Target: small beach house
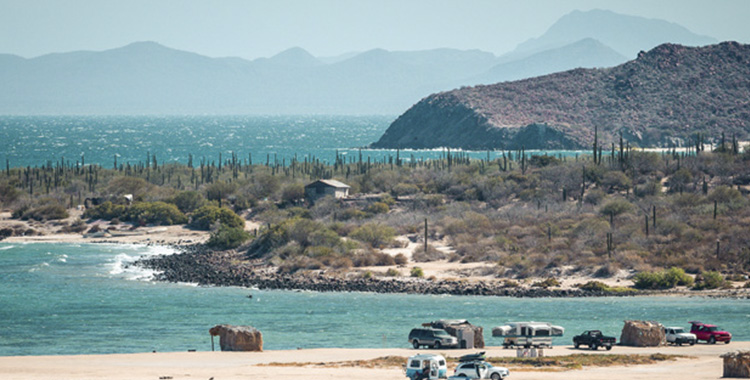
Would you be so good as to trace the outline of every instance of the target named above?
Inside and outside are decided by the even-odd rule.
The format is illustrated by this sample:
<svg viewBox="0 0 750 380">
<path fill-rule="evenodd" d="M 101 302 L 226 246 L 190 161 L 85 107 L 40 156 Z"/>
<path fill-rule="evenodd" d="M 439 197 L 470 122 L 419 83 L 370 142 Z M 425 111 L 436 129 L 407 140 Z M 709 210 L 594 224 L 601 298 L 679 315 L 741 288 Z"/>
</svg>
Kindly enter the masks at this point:
<svg viewBox="0 0 750 380">
<path fill-rule="evenodd" d="M 350 186 L 347 185 L 339 181 L 333 180 L 318 180 L 305 186 L 305 197 L 313 203 L 317 200 L 326 196 L 332 196 L 335 198 L 348 198 Z"/>
</svg>

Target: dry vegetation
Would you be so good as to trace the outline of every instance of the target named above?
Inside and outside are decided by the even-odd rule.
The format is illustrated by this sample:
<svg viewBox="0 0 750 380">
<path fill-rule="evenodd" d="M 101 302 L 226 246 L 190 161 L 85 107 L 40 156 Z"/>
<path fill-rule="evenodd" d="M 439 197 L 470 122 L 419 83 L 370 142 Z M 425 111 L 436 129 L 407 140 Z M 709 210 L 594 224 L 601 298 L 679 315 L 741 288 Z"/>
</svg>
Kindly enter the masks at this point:
<svg viewBox="0 0 750 380">
<path fill-rule="evenodd" d="M 345 270 L 356 267 L 404 265 L 406 258 L 383 253 L 383 249 L 403 246 L 395 237 L 403 234 L 420 243 L 427 219 L 429 242 L 439 240 L 453 248 L 449 253 L 428 245 L 428 252 L 414 251 L 414 261 L 485 262 L 482 274 L 505 278 L 550 277 L 578 273 L 608 278 L 622 269 L 645 271 L 678 268 L 692 275 L 716 271 L 742 280 L 750 267 L 750 205 L 747 194 L 750 181 L 750 153 L 727 148 L 720 152 L 678 153 L 644 153 L 621 147 L 605 153 L 595 164 L 591 156 L 534 158 L 520 150 L 493 160 L 471 160 L 460 154 L 447 154 L 443 159 L 423 162 L 407 162 L 398 158 L 375 162 L 337 160 L 334 165 L 295 161 L 285 167 L 275 163 L 250 165 L 234 156 L 218 164 L 202 162 L 200 166 L 159 165 L 154 157 L 150 165 L 119 165 L 116 170 L 60 162 L 37 168 L 8 168 L 0 174 L 0 202 L 20 218 L 27 217 L 48 222 L 61 216 L 60 209 L 84 203 L 86 197 L 112 201 L 110 207 L 95 216 L 118 222 L 165 224 L 190 220 L 190 225 L 213 230 L 224 247 L 238 247 L 248 258 L 277 266 L 286 273 L 327 268 Z M 335 178 L 351 185 L 352 198 L 346 200 L 324 199 L 312 204 L 304 200 L 304 184 L 321 177 Z M 263 226 L 250 234 L 233 234 L 225 228 L 238 228 L 229 209 Z M 134 194 L 134 206 L 124 206 L 122 194 Z M 61 228 L 81 231 L 84 227 L 78 222 Z M 408 275 L 407 269 L 388 276 Z M 17 231 L 0 231 L 4 237 Z"/>
</svg>

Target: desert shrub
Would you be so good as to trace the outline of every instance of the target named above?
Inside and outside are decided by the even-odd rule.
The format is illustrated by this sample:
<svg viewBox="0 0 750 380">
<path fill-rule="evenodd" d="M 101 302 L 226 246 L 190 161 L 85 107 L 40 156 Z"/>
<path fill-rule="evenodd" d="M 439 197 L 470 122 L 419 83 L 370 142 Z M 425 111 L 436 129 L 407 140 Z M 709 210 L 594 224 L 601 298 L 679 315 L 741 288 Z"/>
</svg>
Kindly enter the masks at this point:
<svg viewBox="0 0 750 380">
<path fill-rule="evenodd" d="M 383 224 L 373 223 L 367 223 L 357 228 L 349 234 L 349 237 L 368 244 L 374 248 L 383 248 L 391 244 L 395 234 L 395 230 L 391 227 Z"/>
<path fill-rule="evenodd" d="M 366 218 L 367 214 L 363 211 L 353 208 L 348 208 L 336 214 L 336 220 L 350 220 L 352 219 L 357 220 Z"/>
<path fill-rule="evenodd" d="M 744 284 L 743 288 L 750 288 L 750 281 L 748 281 Z"/>
<path fill-rule="evenodd" d="M 423 245 L 420 245 L 415 248 L 412 253 L 412 259 L 416 262 L 426 262 L 440 260 L 447 258 L 444 252 L 437 249 L 430 244 L 428 244 L 426 252 Z"/>
<path fill-rule="evenodd" d="M 606 188 L 610 191 L 623 191 L 629 188 L 632 184 L 631 180 L 626 174 L 621 171 L 608 171 L 601 180 L 600 183 L 601 186 Z"/>
<path fill-rule="evenodd" d="M 123 176 L 121 177 L 115 177 L 110 180 L 107 186 L 107 193 L 117 196 L 129 194 L 133 195 L 134 199 L 139 200 L 143 198 L 147 194 L 151 192 L 154 186 L 143 179 L 134 177 Z"/>
<path fill-rule="evenodd" d="M 85 218 L 92 219 L 96 219 L 111 220 L 115 218 L 122 220 L 127 220 L 126 213 L 127 209 L 125 205 L 115 204 L 109 201 L 106 201 L 101 204 L 94 207 L 86 210 L 83 215 Z"/>
<path fill-rule="evenodd" d="M 214 223 L 218 222 L 222 225 L 232 228 L 244 228 L 245 223 L 244 219 L 239 216 L 233 211 L 224 207 L 219 207 L 211 205 L 207 205 L 199 208 L 192 214 L 189 225 L 194 228 L 202 230 L 209 230 Z"/>
<path fill-rule="evenodd" d="M 517 281 L 509 279 L 505 279 L 502 286 L 504 288 L 518 288 L 520 285 Z"/>
<path fill-rule="evenodd" d="M 584 200 L 585 202 L 589 204 L 596 205 L 600 204 L 602 200 L 606 199 L 606 193 L 603 191 L 599 189 L 592 189 L 585 195 Z"/>
<path fill-rule="evenodd" d="M 410 271 L 410 276 L 416 278 L 420 278 L 424 277 L 424 273 L 422 268 L 418 267 L 413 267 Z"/>
<path fill-rule="evenodd" d="M 0 204 L 4 205 L 8 205 L 14 202 L 22 196 L 22 192 L 12 185 L 8 183 L 2 183 L 0 186 Z"/>
<path fill-rule="evenodd" d="M 541 287 L 547 289 L 545 288 L 554 287 L 558 287 L 562 284 L 556 279 L 552 277 L 551 277 L 542 281 L 536 282 L 535 282 L 530 286 L 535 287 Z"/>
<path fill-rule="evenodd" d="M 600 213 L 606 216 L 617 216 L 628 212 L 632 210 L 633 205 L 627 201 L 623 199 L 616 199 L 606 203 L 602 208 L 601 206 Z"/>
<path fill-rule="evenodd" d="M 60 231 L 66 233 L 81 233 L 85 231 L 88 227 L 85 222 L 79 219 L 78 219 L 69 225 L 63 227 Z"/>
<path fill-rule="evenodd" d="M 397 277 L 401 276 L 401 272 L 393 268 L 389 268 L 385 273 L 385 276 L 390 277 Z"/>
<path fill-rule="evenodd" d="M 543 155 L 534 155 L 529 159 L 529 163 L 534 166 L 539 167 L 544 167 L 552 165 L 559 165 L 561 161 L 557 157 L 550 155 L 545 154 Z"/>
<path fill-rule="evenodd" d="M 723 288 L 728 284 L 724 277 L 718 272 L 714 271 L 706 271 L 701 273 L 701 276 L 697 277 L 694 285 L 693 289 L 697 290 L 714 289 Z"/>
<path fill-rule="evenodd" d="M 404 254 L 400 253 L 399 253 L 394 256 L 394 261 L 396 265 L 403 265 L 407 263 L 408 261 L 408 259 Z"/>
<path fill-rule="evenodd" d="M 156 202 L 136 202 L 127 209 L 124 216 L 125 220 L 142 224 L 170 225 L 187 223 L 187 217 L 173 204 L 158 201 Z"/>
<path fill-rule="evenodd" d="M 708 199 L 712 202 L 724 203 L 728 203 L 742 199 L 742 194 L 737 189 L 727 186 L 718 186 L 708 195 Z"/>
<path fill-rule="evenodd" d="M 385 214 L 389 212 L 390 211 L 389 207 L 386 203 L 382 202 L 374 202 L 366 207 L 365 211 L 372 214 Z"/>
<path fill-rule="evenodd" d="M 12 216 L 22 220 L 28 220 L 30 219 L 40 221 L 66 219 L 69 215 L 65 207 L 53 200 L 47 200 L 40 205 L 33 207 L 23 207 L 14 212 Z"/>
<path fill-rule="evenodd" d="M 190 213 L 206 204 L 206 200 L 200 192 L 194 191 L 182 191 L 173 197 L 169 202 L 176 205 L 181 212 L 186 213 Z"/>
<path fill-rule="evenodd" d="M 0 239 L 6 238 L 14 235 L 14 231 L 11 227 L 0 228 Z"/>
<path fill-rule="evenodd" d="M 305 197 L 305 192 L 304 185 L 297 183 L 292 184 L 287 184 L 282 188 L 281 199 L 283 203 L 293 204 L 300 200 L 303 200 Z"/>
<path fill-rule="evenodd" d="M 242 228 L 230 227 L 223 225 L 216 231 L 212 232 L 206 244 L 208 246 L 214 248 L 223 250 L 237 248 L 245 242 L 250 239 L 250 234 L 245 231 Z"/>
<path fill-rule="evenodd" d="M 399 183 L 390 191 L 396 196 L 402 196 L 414 194 L 418 193 L 421 190 L 417 186 L 413 184 L 403 183 Z"/>
<path fill-rule="evenodd" d="M 634 187 L 633 191 L 636 196 L 643 198 L 649 196 L 655 196 L 660 194 L 662 186 L 660 182 L 656 181 L 648 181 L 647 183 L 640 185 Z"/>
<path fill-rule="evenodd" d="M 682 268 L 673 267 L 667 270 L 651 272 L 646 271 L 637 273 L 633 279 L 635 287 L 639 289 L 668 289 L 679 285 L 682 286 L 689 286 L 693 284 L 693 278 L 686 274 Z"/>
<path fill-rule="evenodd" d="M 389 194 L 386 193 L 382 195 L 380 201 L 384 203 L 390 207 L 396 204 L 396 202 L 393 197 Z"/>
<path fill-rule="evenodd" d="M 352 267 L 353 263 L 351 259 L 347 257 L 338 257 L 333 260 L 330 265 L 331 267 L 339 269 L 348 269 Z"/>
<path fill-rule="evenodd" d="M 584 284 L 578 286 L 581 290 L 592 291 L 607 291 L 611 288 L 609 286 L 599 281 L 589 281 Z"/>
<path fill-rule="evenodd" d="M 365 279 L 369 279 L 373 277 L 373 272 L 368 270 L 363 273 L 362 274 L 362 278 Z"/>
</svg>

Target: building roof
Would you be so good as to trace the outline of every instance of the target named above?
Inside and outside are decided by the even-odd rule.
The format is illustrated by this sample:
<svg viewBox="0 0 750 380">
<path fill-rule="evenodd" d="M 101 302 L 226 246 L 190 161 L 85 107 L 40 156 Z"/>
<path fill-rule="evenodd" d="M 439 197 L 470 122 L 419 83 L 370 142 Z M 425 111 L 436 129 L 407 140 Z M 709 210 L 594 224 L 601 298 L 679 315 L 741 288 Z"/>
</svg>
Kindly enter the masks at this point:
<svg viewBox="0 0 750 380">
<path fill-rule="evenodd" d="M 321 183 L 331 187 L 338 188 L 350 188 L 350 186 L 336 180 L 324 179 L 320 179 L 305 186 L 308 187 L 315 185 L 317 183 Z"/>
</svg>

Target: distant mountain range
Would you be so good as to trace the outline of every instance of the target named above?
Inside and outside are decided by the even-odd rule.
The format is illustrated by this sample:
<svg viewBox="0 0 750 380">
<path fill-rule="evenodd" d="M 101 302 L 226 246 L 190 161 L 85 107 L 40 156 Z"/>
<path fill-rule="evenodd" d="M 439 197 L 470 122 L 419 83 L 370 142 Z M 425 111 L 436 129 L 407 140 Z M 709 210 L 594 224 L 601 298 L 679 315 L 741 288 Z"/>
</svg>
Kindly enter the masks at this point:
<svg viewBox="0 0 750 380">
<path fill-rule="evenodd" d="M 578 69 L 517 81 L 465 88 L 431 95 L 415 105 L 393 122 L 378 142 L 371 146 L 378 148 L 431 148 L 446 147 L 475 149 L 590 149 L 598 126 L 598 142 L 608 145 L 622 137 L 633 145 L 642 147 L 688 145 L 700 134 L 708 141 L 717 141 L 722 134 L 744 140 L 750 138 L 750 46 L 732 42 L 702 47 L 688 47 L 672 44 L 663 44 L 647 52 L 640 53 L 637 59 L 612 68 L 598 69 Z"/>
<path fill-rule="evenodd" d="M 710 38 L 698 36 L 677 25 L 604 11 L 572 12 L 563 17 L 542 36 L 521 44 L 514 52 L 498 57 L 493 54 L 476 50 L 439 49 L 422 51 L 396 52 L 378 49 L 335 57 L 317 58 L 300 48 L 292 48 L 274 56 L 250 61 L 238 58 L 211 58 L 166 47 L 153 42 L 139 42 L 108 51 L 57 53 L 29 59 L 11 55 L 0 55 L 0 114 L 343 114 L 397 114 L 429 94 L 469 85 L 486 84 L 526 78 L 581 67 L 608 67 L 624 62 L 641 50 L 647 50 L 662 42 L 674 42 L 691 45 L 700 45 L 713 42 Z"/>
</svg>

